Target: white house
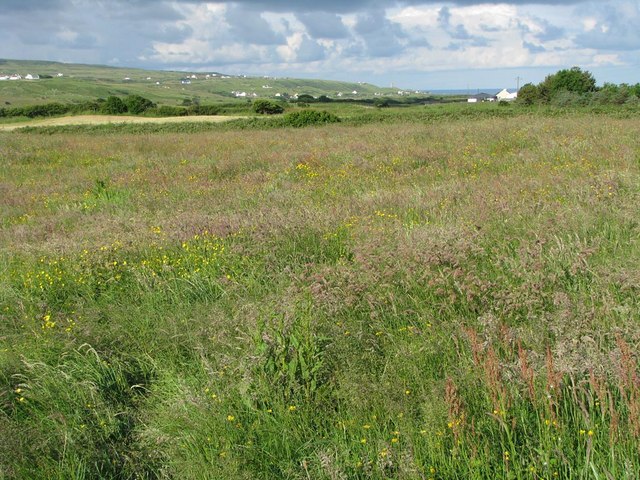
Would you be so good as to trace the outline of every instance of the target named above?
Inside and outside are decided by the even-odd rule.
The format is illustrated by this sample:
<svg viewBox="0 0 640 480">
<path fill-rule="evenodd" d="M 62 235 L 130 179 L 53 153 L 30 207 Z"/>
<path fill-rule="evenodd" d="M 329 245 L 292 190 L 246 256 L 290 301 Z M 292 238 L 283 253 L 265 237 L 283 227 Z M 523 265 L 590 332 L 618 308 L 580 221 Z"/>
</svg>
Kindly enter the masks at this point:
<svg viewBox="0 0 640 480">
<path fill-rule="evenodd" d="M 9 80 L 9 76 L 5 75 L 0 75 L 0 81 L 5 81 Z"/>
<path fill-rule="evenodd" d="M 36 80 L 40 79 L 39 75 L 38 74 L 32 75 L 34 74 L 27 74 L 25 77 L 26 80 Z"/>
<path fill-rule="evenodd" d="M 62 77 L 65 75 L 62 73 L 57 73 L 56 77 Z"/>
<path fill-rule="evenodd" d="M 512 101 L 516 99 L 517 97 L 517 92 L 513 92 L 513 93 L 509 92 L 506 88 L 499 92 L 496 96 L 497 100 L 500 101 Z"/>
<path fill-rule="evenodd" d="M 9 80 L 14 80 L 12 81 L 21 80 L 22 78 L 22 76 L 18 74 L 14 74 L 9 77 Z"/>
</svg>

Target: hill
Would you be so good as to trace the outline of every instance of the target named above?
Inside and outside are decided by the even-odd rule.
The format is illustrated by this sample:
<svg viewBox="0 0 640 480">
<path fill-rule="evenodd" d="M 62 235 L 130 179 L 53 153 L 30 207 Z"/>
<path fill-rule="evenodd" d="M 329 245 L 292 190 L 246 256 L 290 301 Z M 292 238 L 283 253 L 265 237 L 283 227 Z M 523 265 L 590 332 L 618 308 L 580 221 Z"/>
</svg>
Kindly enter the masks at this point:
<svg viewBox="0 0 640 480">
<path fill-rule="evenodd" d="M 397 94 L 397 90 L 382 88 L 367 83 L 322 80 L 229 75 L 218 72 L 193 72 L 161 71 L 41 61 L 6 60 L 0 59 L 0 78 L 18 74 L 23 79 L 0 81 L 0 105 L 11 105 L 18 106 L 53 102 L 70 103 L 104 98 L 110 95 L 123 96 L 134 94 L 142 95 L 161 105 L 176 105 L 196 99 L 204 103 L 227 102 L 232 99 L 261 98 L 278 98 L 284 95 L 307 94 L 315 96 L 325 95 L 334 98 L 341 97 L 345 98 L 372 97 L 376 94 Z M 27 80 L 23 78 L 30 74 L 39 76 L 39 80 Z"/>
</svg>

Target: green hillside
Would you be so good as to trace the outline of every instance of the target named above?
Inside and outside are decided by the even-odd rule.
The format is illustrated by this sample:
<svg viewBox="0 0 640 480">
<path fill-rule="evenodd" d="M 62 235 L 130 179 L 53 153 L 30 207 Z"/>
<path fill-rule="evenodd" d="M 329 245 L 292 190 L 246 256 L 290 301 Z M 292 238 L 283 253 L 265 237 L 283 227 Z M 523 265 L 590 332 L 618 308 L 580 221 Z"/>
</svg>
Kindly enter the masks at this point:
<svg viewBox="0 0 640 480">
<path fill-rule="evenodd" d="M 276 94 L 296 94 L 325 95 L 335 98 L 342 92 L 342 98 L 372 97 L 377 93 L 386 95 L 397 94 L 396 90 L 363 83 L 305 79 L 233 76 L 216 72 L 195 72 L 155 71 L 138 69 L 39 61 L 0 60 L 0 77 L 18 74 L 24 77 L 28 74 L 41 76 L 39 80 L 0 81 L 0 106 L 11 104 L 15 106 L 53 102 L 79 102 L 112 95 L 120 96 L 138 94 L 148 98 L 161 105 L 175 105 L 197 97 L 204 103 L 225 102 L 237 98 L 244 99 L 256 96 L 264 98 L 277 98 Z M 248 97 L 236 97 L 233 92 L 244 92 Z M 189 84 L 181 83 L 189 76 Z M 193 74 L 198 78 L 190 78 Z M 357 96 L 351 93 L 357 91 Z"/>
</svg>

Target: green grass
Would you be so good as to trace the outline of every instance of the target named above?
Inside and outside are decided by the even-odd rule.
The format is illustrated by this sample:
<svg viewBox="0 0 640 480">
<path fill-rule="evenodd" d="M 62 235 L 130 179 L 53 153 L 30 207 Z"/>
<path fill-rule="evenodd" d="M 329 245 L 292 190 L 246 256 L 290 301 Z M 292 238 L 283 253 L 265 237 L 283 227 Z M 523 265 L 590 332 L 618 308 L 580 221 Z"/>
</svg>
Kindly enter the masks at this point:
<svg viewBox="0 0 640 480">
<path fill-rule="evenodd" d="M 352 82 L 309 79 L 241 77 L 237 76 L 222 78 L 222 73 L 215 78 L 205 79 L 205 73 L 194 72 L 198 78 L 188 85 L 183 85 L 180 80 L 186 77 L 186 72 L 148 70 L 50 62 L 7 60 L 0 60 L 0 73 L 10 74 L 19 73 L 24 77 L 27 73 L 53 76 L 54 78 L 31 81 L 0 81 L 0 106 L 20 106 L 55 102 L 66 103 L 89 101 L 114 95 L 121 97 L 134 94 L 141 95 L 161 105 L 180 105 L 185 100 L 197 98 L 204 104 L 234 101 L 245 104 L 247 99 L 235 99 L 233 91 L 245 92 L 250 95 L 254 93 L 261 97 L 274 98 L 276 93 L 320 95 L 336 96 L 339 91 L 346 95 L 355 90 L 360 93 L 353 98 L 363 97 L 372 98 L 375 93 L 396 94 L 397 90 Z M 62 78 L 55 77 L 59 73 L 65 74 Z"/>
<path fill-rule="evenodd" d="M 639 282 L 640 127 L 624 112 L 533 110 L 497 107 L 478 110 L 451 106 L 341 113 L 342 123 L 303 129 L 219 127 L 193 133 L 146 130 L 75 130 L 0 134 L 0 478 L 253 478 L 548 479 L 637 478 L 640 473 Z"/>
</svg>

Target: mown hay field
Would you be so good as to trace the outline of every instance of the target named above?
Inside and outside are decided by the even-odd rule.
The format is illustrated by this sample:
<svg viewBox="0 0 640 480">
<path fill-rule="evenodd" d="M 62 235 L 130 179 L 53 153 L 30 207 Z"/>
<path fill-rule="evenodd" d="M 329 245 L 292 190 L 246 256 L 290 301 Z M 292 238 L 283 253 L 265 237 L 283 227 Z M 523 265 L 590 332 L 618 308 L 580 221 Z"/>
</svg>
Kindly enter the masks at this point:
<svg viewBox="0 0 640 480">
<path fill-rule="evenodd" d="M 0 133 L 0 478 L 471 479 L 639 478 L 640 474 L 640 391 L 638 348 L 640 341 L 640 121 L 601 115 L 577 114 L 552 118 L 540 115 L 419 123 L 171 134 L 74 134 Z"/>
</svg>

